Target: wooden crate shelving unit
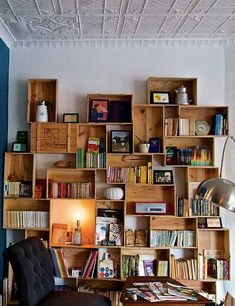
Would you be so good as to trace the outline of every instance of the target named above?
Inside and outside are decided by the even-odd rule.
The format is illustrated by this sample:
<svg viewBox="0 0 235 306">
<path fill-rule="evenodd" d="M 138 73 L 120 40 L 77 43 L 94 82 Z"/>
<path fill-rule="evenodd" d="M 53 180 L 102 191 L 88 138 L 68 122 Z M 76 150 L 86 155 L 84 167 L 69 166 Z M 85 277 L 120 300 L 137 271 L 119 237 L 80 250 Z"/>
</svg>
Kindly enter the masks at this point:
<svg viewBox="0 0 235 306">
<path fill-rule="evenodd" d="M 34 192 L 37 171 L 36 156 L 46 154 L 64 154 L 67 161 L 72 161 L 69 168 L 52 168 L 52 165 L 43 170 L 43 176 L 47 183 L 46 199 L 37 199 L 31 198 L 26 200 L 11 198 L 4 198 L 4 215 L 11 210 L 26 210 L 30 207 L 34 210 L 44 210 L 50 212 L 50 221 L 49 230 L 45 231 L 36 228 L 24 229 L 26 236 L 39 235 L 48 240 L 51 247 L 58 247 L 51 244 L 52 223 L 61 223 L 68 224 L 68 231 L 74 231 L 76 219 L 80 218 L 83 231 L 82 242 L 81 246 L 66 244 L 62 246 L 69 267 L 76 266 L 83 268 L 91 250 L 97 250 L 99 259 L 106 253 L 110 253 L 115 265 L 115 277 L 108 279 L 99 279 L 96 272 L 94 279 L 76 279 L 76 285 L 86 282 L 90 287 L 112 288 L 116 290 L 122 288 L 124 278 L 122 265 L 124 256 L 149 255 L 154 257 L 157 262 L 159 259 L 168 261 L 168 275 L 172 274 L 171 257 L 176 249 L 181 250 L 186 259 L 189 255 L 197 260 L 204 249 L 212 249 L 221 248 L 222 240 L 224 256 L 229 257 L 229 231 L 225 229 L 198 229 L 199 216 L 178 217 L 177 197 L 181 196 L 189 203 L 193 184 L 209 178 L 218 177 L 218 168 L 214 166 L 214 141 L 215 135 L 211 133 L 205 136 L 192 135 L 188 136 L 171 135 L 167 136 L 165 120 L 170 118 L 200 120 L 205 120 L 212 126 L 214 117 L 218 112 L 228 118 L 228 108 L 223 106 L 197 106 L 197 78 L 161 78 L 148 78 L 147 85 L 148 104 L 132 104 L 133 95 L 123 94 L 87 94 L 87 123 L 56 123 L 57 95 L 57 89 L 58 85 L 56 80 L 29 80 L 29 97 L 34 96 L 28 103 L 28 120 L 31 124 L 31 153 L 6 153 L 4 180 L 6 181 L 11 173 L 16 173 L 22 180 L 27 179 L 31 180 Z M 122 246 L 100 246 L 95 244 L 97 211 L 101 208 L 110 209 L 118 209 L 122 211 L 123 237 L 126 229 L 144 229 L 147 233 L 147 245 L 142 247 L 132 246 L 127 246 L 124 238 Z M 147 167 L 150 163 L 152 176 L 155 169 L 173 170 L 174 174 L 181 173 L 183 179 L 173 184 L 166 184 L 158 185 L 150 183 L 108 183 L 107 179 L 109 167 L 130 168 Z M 197 146 L 210 146 L 212 153 L 212 164 L 208 166 L 198 166 L 174 164 L 166 166 L 166 149 L 170 146 L 191 148 Z M 101 169 L 76 168 L 75 158 L 78 147 L 86 152 L 89 137 L 103 138 L 106 157 L 106 165 Z M 165 230 L 195 230 L 195 240 L 192 247 L 150 247 L 150 230 Z M 94 195 L 91 199 L 49 198 L 49 184 L 50 180 L 67 183 L 72 182 L 92 182 L 95 188 Z M 175 91 L 181 85 L 186 85 L 192 104 L 187 106 L 182 106 L 174 104 L 158 105 L 149 104 L 150 92 L 155 91 L 170 92 L 171 102 L 175 101 L 174 95 Z M 95 100 L 103 100 L 108 101 L 108 113 L 113 109 L 121 109 L 127 111 L 127 116 L 122 118 L 109 115 L 106 122 L 91 122 L 90 117 L 91 108 Z M 129 130 L 132 136 L 130 153 L 112 153 L 110 149 L 111 143 L 110 134 L 112 130 Z M 166 202 L 167 214 L 159 215 L 153 215 L 149 214 L 139 215 L 135 213 L 136 202 Z M 48 123 L 35 123 L 35 101 L 42 100 L 54 101 L 52 114 Z M 139 140 L 144 141 L 152 137 L 159 137 L 161 142 L 159 153 L 140 153 L 138 149 Z M 215 280 L 192 280 L 182 279 L 185 283 L 198 289 L 215 293 L 216 288 Z M 124 197 L 120 200 L 107 200 L 104 196 L 104 190 L 111 186 L 124 188 Z M 5 220 L 4 227 L 10 229 Z M 79 211 L 81 216 L 76 216 Z"/>
</svg>

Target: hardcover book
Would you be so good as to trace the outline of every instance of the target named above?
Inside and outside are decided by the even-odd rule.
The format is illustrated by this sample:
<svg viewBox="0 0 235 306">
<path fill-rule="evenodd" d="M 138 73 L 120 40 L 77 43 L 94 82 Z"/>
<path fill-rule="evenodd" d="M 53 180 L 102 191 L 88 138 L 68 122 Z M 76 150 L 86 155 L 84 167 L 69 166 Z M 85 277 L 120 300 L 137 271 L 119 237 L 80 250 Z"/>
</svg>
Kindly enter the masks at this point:
<svg viewBox="0 0 235 306">
<path fill-rule="evenodd" d="M 62 224 L 54 223 L 52 226 L 52 231 L 51 244 L 60 245 L 65 245 L 66 241 L 67 233 L 67 229 L 68 225 L 66 224 Z"/>
</svg>

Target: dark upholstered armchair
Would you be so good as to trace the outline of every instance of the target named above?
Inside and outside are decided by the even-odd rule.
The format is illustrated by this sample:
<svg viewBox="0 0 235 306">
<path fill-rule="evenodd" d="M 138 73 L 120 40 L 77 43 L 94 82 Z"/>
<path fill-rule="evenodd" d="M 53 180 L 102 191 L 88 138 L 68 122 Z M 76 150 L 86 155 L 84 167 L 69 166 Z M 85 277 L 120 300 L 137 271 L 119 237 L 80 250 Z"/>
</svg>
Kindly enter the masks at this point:
<svg viewBox="0 0 235 306">
<path fill-rule="evenodd" d="M 15 277 L 17 286 L 17 294 L 19 301 L 19 306 L 75 306 L 111 306 L 111 301 L 106 297 L 90 293 L 79 293 L 74 291 L 60 292 L 55 292 L 55 288 L 53 272 L 53 267 L 50 256 L 47 250 L 40 239 L 36 237 L 30 237 L 7 248 L 3 253 L 4 258 L 11 263 Z"/>
</svg>

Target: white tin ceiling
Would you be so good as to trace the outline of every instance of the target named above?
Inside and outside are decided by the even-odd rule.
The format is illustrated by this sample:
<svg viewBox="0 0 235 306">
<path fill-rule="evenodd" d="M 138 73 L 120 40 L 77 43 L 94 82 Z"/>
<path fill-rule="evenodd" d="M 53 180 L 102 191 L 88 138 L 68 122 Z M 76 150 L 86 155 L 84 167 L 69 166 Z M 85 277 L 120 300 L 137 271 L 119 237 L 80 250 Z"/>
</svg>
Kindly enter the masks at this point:
<svg viewBox="0 0 235 306">
<path fill-rule="evenodd" d="M 127 41 L 131 42 L 138 41 L 146 42 L 175 41 L 192 41 L 196 42 L 200 41 L 217 43 L 230 42 L 234 42 L 235 36 L 235 0 L 0 0 L 0 34 L 3 33 L 9 37 L 15 45 L 27 45 L 27 46 L 52 43 L 73 44 L 88 42 L 114 42 Z"/>
</svg>

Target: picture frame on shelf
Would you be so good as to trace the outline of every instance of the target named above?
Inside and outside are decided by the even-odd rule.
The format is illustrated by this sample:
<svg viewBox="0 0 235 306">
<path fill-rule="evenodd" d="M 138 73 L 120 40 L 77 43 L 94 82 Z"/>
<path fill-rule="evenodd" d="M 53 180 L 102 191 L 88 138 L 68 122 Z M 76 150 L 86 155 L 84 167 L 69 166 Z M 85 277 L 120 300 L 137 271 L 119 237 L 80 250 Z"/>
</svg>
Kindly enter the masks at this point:
<svg viewBox="0 0 235 306">
<path fill-rule="evenodd" d="M 154 184 L 173 184 L 173 171 L 171 170 L 154 170 L 153 172 Z"/>
<path fill-rule="evenodd" d="M 15 153 L 19 152 L 17 153 L 27 152 L 27 145 L 26 143 L 14 142 L 12 144 L 12 152 L 17 152 Z"/>
<path fill-rule="evenodd" d="M 78 123 L 79 121 L 79 114 L 77 113 L 64 113 L 63 116 L 63 123 Z"/>
<path fill-rule="evenodd" d="M 154 91 L 150 92 L 150 104 L 169 104 L 170 102 L 170 94 L 169 92 L 161 91 Z"/>
<path fill-rule="evenodd" d="M 221 217 L 208 217 L 205 219 L 206 223 L 206 228 L 216 229 L 217 228 L 222 228 L 222 224 Z"/>
<path fill-rule="evenodd" d="M 108 108 L 109 100 L 103 100 L 95 99 L 90 101 L 90 112 L 89 117 L 91 122 L 107 122 L 108 120 Z"/>
<path fill-rule="evenodd" d="M 111 130 L 110 133 L 110 137 L 111 137 L 110 141 L 111 145 L 111 153 L 130 153 L 131 151 L 131 132 L 127 130 Z"/>
</svg>

